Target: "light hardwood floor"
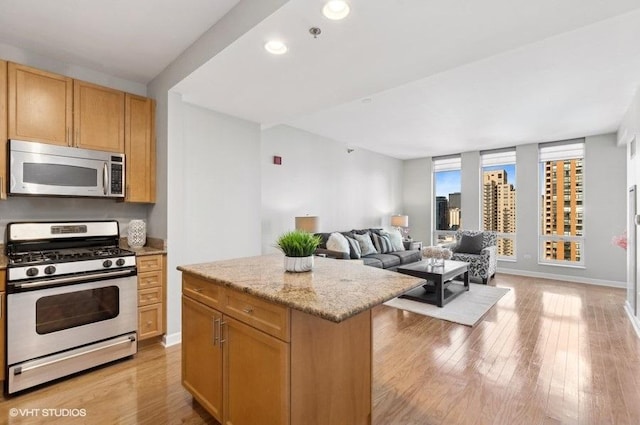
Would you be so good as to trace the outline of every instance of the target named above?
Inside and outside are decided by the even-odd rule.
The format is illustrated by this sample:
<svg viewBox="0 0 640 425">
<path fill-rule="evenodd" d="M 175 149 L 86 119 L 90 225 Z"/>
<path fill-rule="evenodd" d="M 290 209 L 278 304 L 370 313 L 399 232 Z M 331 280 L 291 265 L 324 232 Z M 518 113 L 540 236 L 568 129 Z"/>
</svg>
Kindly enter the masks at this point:
<svg viewBox="0 0 640 425">
<path fill-rule="evenodd" d="M 374 310 L 374 344 L 373 421 L 374 425 L 499 424 L 595 424 L 640 424 L 640 342 L 623 311 L 625 291 L 616 289 L 504 275 L 499 275 L 491 284 L 511 289 L 475 328 L 471 328 L 381 306 Z M 46 386 L 0 402 L 0 424 L 216 424 L 180 385 L 180 346 L 165 348 L 157 344 L 142 348 L 136 357 Z M 46 418 L 42 409 L 85 409 L 86 417 L 51 417 L 64 411 L 48 411 Z M 11 416 L 11 408 L 22 409 L 15 418 Z"/>
</svg>

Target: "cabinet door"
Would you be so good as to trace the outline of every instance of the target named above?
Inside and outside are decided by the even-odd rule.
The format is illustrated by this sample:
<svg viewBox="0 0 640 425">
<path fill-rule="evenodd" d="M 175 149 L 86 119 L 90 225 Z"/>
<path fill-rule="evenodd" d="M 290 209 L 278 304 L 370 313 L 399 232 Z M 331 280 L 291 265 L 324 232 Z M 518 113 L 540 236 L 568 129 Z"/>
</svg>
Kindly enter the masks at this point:
<svg viewBox="0 0 640 425">
<path fill-rule="evenodd" d="M 126 162 L 126 194 L 125 201 L 130 202 L 144 202 L 151 203 L 155 202 L 156 184 L 156 159 L 155 136 L 155 102 L 151 99 L 133 95 L 127 94 L 125 98 L 125 136 Z"/>
<path fill-rule="evenodd" d="M 6 161 L 6 146 L 8 137 L 7 110 L 7 62 L 0 60 L 0 199 L 6 199 L 7 174 Z"/>
<path fill-rule="evenodd" d="M 72 79 L 59 75 L 12 63 L 8 64 L 8 126 L 9 138 L 60 145 L 71 145 L 71 139 L 73 91 Z"/>
<path fill-rule="evenodd" d="M 223 425 L 289 425 L 289 349 L 288 344 L 229 317 L 224 315 L 225 326 L 223 326 L 224 354 L 225 419 Z"/>
<path fill-rule="evenodd" d="M 221 423 L 223 414 L 222 407 L 223 396 L 222 389 L 222 351 L 219 332 L 221 327 L 219 324 L 222 319 L 222 314 L 187 297 L 182 296 L 182 384 L 207 411 Z"/>
<path fill-rule="evenodd" d="M 6 336 L 5 332 L 6 326 L 6 298 L 5 287 L 6 271 L 1 269 L 0 274 L 0 381 L 5 379 L 5 361 L 6 361 L 4 348 L 6 345 Z"/>
<path fill-rule="evenodd" d="M 74 79 L 74 145 L 81 148 L 106 151 L 124 153 L 124 92 L 80 81 Z"/>
</svg>

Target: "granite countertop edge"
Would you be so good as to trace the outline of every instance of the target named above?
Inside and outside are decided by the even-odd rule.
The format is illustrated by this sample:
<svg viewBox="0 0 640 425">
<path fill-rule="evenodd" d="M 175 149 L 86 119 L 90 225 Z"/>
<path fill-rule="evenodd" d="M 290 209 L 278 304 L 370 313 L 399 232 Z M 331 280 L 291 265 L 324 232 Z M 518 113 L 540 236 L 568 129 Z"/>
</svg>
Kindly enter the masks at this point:
<svg viewBox="0 0 640 425">
<path fill-rule="evenodd" d="M 413 279 L 411 284 L 401 288 L 386 288 L 381 290 L 379 295 L 357 305 L 351 304 L 344 308 L 337 308 L 338 312 L 311 305 L 302 301 L 298 301 L 290 296 L 280 296 L 269 291 L 261 290 L 249 284 L 236 282 L 226 279 L 218 277 L 214 277 L 209 273 L 198 270 L 188 265 L 176 267 L 178 270 L 207 280 L 213 283 L 254 296 L 258 298 L 291 308 L 332 322 L 339 323 L 362 312 L 372 308 L 396 297 L 410 290 L 425 283 L 423 279 L 402 275 L 404 278 Z M 358 267 L 371 267 L 369 266 L 359 265 Z"/>
</svg>

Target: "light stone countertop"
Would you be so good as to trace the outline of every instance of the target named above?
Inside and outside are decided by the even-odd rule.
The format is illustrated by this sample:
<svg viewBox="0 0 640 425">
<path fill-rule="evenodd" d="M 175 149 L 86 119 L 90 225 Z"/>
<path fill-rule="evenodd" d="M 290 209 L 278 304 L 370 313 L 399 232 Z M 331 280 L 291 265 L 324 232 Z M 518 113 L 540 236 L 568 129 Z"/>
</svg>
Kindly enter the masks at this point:
<svg viewBox="0 0 640 425">
<path fill-rule="evenodd" d="M 383 303 L 426 282 L 421 279 L 348 261 L 315 257 L 313 271 L 302 273 L 284 272 L 284 257 L 280 253 L 262 256 L 216 261 L 207 263 L 179 266 L 178 270 L 204 278 L 227 287 L 235 289 L 275 303 L 280 304 L 335 322 L 340 322 L 368 309 Z"/>
</svg>

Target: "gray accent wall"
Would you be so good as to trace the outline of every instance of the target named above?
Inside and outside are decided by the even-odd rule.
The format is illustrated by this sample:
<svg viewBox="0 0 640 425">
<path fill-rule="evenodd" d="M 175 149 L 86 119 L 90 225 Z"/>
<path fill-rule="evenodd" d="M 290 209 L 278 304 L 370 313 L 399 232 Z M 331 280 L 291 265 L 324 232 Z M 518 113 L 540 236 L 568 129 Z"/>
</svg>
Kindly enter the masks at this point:
<svg viewBox="0 0 640 425">
<path fill-rule="evenodd" d="M 626 286 L 626 253 L 610 241 L 626 229 L 626 206 L 627 186 L 625 149 L 617 145 L 615 133 L 586 137 L 585 168 L 584 222 L 585 228 L 585 267 L 571 267 L 543 265 L 538 262 L 538 237 L 540 222 L 539 204 L 540 200 L 538 150 L 538 143 L 517 146 L 517 234 L 516 259 L 512 261 L 499 261 L 497 271 L 543 278 L 554 278 L 573 281 L 622 287 Z M 431 158 L 404 161 L 404 205 L 412 225 L 420 229 L 415 238 L 430 243 L 433 224 L 433 206 Z M 479 151 L 462 153 L 462 224 L 464 229 L 478 229 L 481 225 L 481 179 Z"/>
</svg>

